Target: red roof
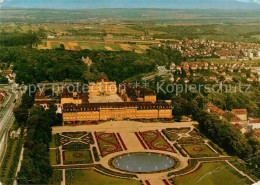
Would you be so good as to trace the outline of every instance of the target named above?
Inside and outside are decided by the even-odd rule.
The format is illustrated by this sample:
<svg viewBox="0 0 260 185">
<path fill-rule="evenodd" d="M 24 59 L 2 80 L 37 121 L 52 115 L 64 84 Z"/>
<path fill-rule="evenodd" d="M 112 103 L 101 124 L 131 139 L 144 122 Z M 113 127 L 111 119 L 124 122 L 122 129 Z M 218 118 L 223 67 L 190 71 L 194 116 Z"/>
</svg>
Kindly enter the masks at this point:
<svg viewBox="0 0 260 185">
<path fill-rule="evenodd" d="M 240 130 L 244 127 L 243 126 L 239 124 L 235 124 L 234 126 L 238 129 Z"/>
<path fill-rule="evenodd" d="M 247 110 L 245 109 L 234 109 L 233 108 L 232 113 L 236 115 L 239 114 L 247 114 Z"/>
<path fill-rule="evenodd" d="M 2 93 L 1 95 L 0 93 L 0 101 L 2 101 L 3 97 Z"/>
<path fill-rule="evenodd" d="M 211 111 L 221 115 L 224 114 L 224 111 L 213 104 L 211 103 L 207 103 L 205 106 L 206 109 L 210 109 Z"/>
<path fill-rule="evenodd" d="M 257 119 L 255 120 L 249 120 L 250 125 L 251 124 L 260 123 L 260 122 L 259 118 L 257 121 Z"/>
</svg>

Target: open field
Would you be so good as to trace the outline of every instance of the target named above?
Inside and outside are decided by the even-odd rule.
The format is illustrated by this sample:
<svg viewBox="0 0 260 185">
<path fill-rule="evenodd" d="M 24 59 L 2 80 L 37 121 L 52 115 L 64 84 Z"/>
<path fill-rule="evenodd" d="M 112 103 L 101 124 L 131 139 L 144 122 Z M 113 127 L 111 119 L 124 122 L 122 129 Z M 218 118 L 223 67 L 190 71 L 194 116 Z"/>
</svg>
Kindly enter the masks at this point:
<svg viewBox="0 0 260 185">
<path fill-rule="evenodd" d="M 66 170 L 66 185 L 83 185 L 81 184 L 88 185 L 131 185 L 141 185 L 141 183 L 136 180 L 124 179 L 116 178 L 107 176 L 93 170 Z"/>
<path fill-rule="evenodd" d="M 242 177 L 239 173 L 239 175 L 226 163 L 219 162 L 217 163 L 203 163 L 201 167 L 194 172 L 190 174 L 173 178 L 173 180 L 174 184 L 183 185 L 189 185 L 193 184 L 200 185 L 213 185 L 220 184 L 218 185 L 235 184 L 244 185 L 248 184 L 244 177 Z"/>
<path fill-rule="evenodd" d="M 94 40 L 90 41 L 72 41 L 52 40 L 43 40 L 41 44 L 38 45 L 38 49 L 53 49 L 60 48 L 60 45 L 63 44 L 66 50 L 82 50 L 86 49 L 93 50 L 97 50 L 118 51 L 124 50 L 129 51 L 134 51 L 137 53 L 143 53 L 152 46 L 159 44 L 159 42 L 148 42 L 148 43 L 137 41 L 133 41 L 129 44 L 127 40 L 123 41 L 113 41 L 109 40 L 105 41 Z"/>
</svg>

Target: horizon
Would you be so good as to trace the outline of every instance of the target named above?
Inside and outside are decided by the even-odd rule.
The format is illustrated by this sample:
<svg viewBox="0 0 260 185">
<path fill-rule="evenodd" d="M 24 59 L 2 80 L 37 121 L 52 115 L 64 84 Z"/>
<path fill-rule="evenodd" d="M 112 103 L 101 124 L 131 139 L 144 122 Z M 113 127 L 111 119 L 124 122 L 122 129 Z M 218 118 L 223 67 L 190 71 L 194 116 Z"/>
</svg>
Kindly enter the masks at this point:
<svg viewBox="0 0 260 185">
<path fill-rule="evenodd" d="M 66 9 L 70 10 L 91 9 L 177 9 L 175 10 L 184 9 L 219 9 L 219 10 L 223 9 L 227 10 L 232 9 L 251 9 L 249 10 L 256 9 L 260 9 L 260 0 L 184 0 L 186 1 L 180 0 L 175 0 L 173 3 L 168 0 L 130 0 L 132 1 L 126 0 L 101 0 L 97 1 L 91 0 L 58 0 L 54 1 L 50 0 L 0 0 L 0 8 L 3 9 L 9 8 L 28 9 L 62 9 L 66 10 Z"/>
</svg>

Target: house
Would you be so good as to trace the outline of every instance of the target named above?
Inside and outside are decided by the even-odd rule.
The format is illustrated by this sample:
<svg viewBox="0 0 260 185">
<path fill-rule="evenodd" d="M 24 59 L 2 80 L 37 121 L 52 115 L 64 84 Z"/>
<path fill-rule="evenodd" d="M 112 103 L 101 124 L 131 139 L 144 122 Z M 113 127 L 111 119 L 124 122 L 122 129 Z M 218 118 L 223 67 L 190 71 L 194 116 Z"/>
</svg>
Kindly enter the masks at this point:
<svg viewBox="0 0 260 185">
<path fill-rule="evenodd" d="M 248 131 L 245 127 L 240 124 L 237 123 L 234 125 L 236 129 L 237 129 L 243 134 L 247 133 Z"/>
<path fill-rule="evenodd" d="M 215 113 L 220 116 L 221 120 L 222 118 L 222 117 L 225 112 L 224 111 L 213 104 L 212 103 L 208 103 L 203 107 L 209 112 Z"/>
<path fill-rule="evenodd" d="M 185 78 L 184 81 L 186 83 L 190 82 L 189 81 L 188 78 Z"/>
<path fill-rule="evenodd" d="M 257 119 L 253 120 L 249 120 L 249 124 L 252 128 L 253 130 L 256 129 L 260 129 L 260 119 Z"/>
<path fill-rule="evenodd" d="M 13 72 L 13 70 L 3 70 L 3 75 L 6 76 L 11 76 Z"/>
<path fill-rule="evenodd" d="M 248 117 L 248 113 L 246 109 L 234 109 L 230 112 L 240 118 L 242 121 L 247 121 Z"/>
<path fill-rule="evenodd" d="M 242 123 L 243 121 L 238 117 L 229 111 L 225 111 L 225 114 L 224 112 L 223 117 L 225 117 L 229 122 L 233 124 Z"/>
</svg>

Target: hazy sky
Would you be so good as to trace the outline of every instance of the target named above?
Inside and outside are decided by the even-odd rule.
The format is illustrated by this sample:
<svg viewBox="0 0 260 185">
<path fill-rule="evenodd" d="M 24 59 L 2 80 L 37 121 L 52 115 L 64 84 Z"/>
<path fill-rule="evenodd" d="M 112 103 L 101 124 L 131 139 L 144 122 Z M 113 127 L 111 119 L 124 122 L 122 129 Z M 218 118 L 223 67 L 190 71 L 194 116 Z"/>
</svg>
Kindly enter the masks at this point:
<svg viewBox="0 0 260 185">
<path fill-rule="evenodd" d="M 72 9 L 85 8 L 83 9 L 92 8 L 90 9 L 97 8 L 161 8 L 182 9 L 190 9 L 194 8 L 199 9 L 197 8 L 204 9 L 212 8 L 221 9 L 260 9 L 260 0 L 0 0 L 0 7 L 26 8 L 47 8 L 68 9 Z"/>
</svg>

